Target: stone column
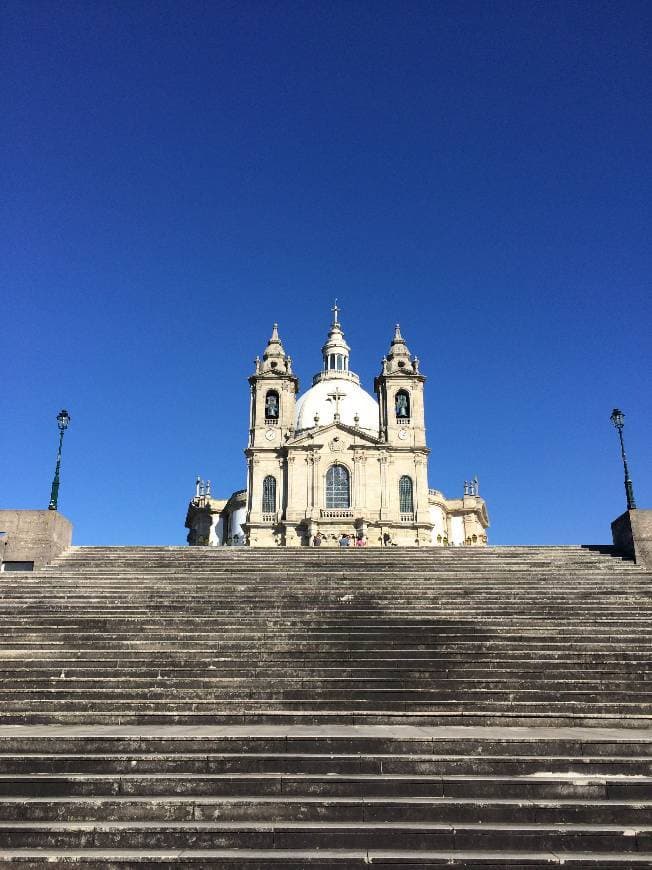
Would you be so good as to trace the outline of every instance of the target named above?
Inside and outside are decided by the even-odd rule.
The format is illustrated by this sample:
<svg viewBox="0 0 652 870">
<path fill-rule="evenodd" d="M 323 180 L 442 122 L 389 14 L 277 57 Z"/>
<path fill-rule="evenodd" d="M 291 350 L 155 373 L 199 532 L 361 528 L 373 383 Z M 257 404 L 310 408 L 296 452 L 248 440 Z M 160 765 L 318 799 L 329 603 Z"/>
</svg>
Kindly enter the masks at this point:
<svg viewBox="0 0 652 870">
<path fill-rule="evenodd" d="M 353 455 L 353 482 L 352 503 L 352 507 L 356 512 L 361 505 L 361 475 L 362 456 L 359 451 L 355 451 Z"/>
<path fill-rule="evenodd" d="M 425 456 L 416 453 L 414 458 L 415 472 L 414 500 L 415 518 L 415 522 L 430 522 L 428 495 L 427 470 L 427 460 Z"/>
<path fill-rule="evenodd" d="M 312 513 L 313 517 L 317 516 L 319 511 L 319 507 L 321 504 L 320 481 L 320 455 L 315 450 L 312 455 Z"/>
<path fill-rule="evenodd" d="M 287 472 L 286 494 L 286 499 L 285 514 L 286 518 L 293 512 L 295 507 L 294 502 L 294 474 L 295 456 L 291 455 L 287 457 L 286 474 Z"/>
<path fill-rule="evenodd" d="M 262 502 L 261 498 L 257 499 L 257 495 L 262 496 L 262 490 L 259 479 L 259 470 L 260 460 L 257 456 L 249 457 L 249 470 L 247 492 L 247 502 L 246 506 L 248 518 L 254 516 L 258 519 L 260 518 Z"/>
<path fill-rule="evenodd" d="M 367 507 L 367 485 L 366 466 L 368 457 L 365 453 L 361 453 L 359 463 L 360 485 L 360 507 L 366 511 Z"/>
<path fill-rule="evenodd" d="M 386 452 L 381 452 L 378 458 L 378 460 L 380 467 L 380 519 L 385 520 L 389 518 L 389 508 L 387 482 L 387 470 L 388 458 Z"/>
<path fill-rule="evenodd" d="M 249 457 L 247 461 L 247 511 L 249 515 L 252 509 L 253 487 L 253 458 Z"/>
<path fill-rule="evenodd" d="M 310 517 L 313 507 L 313 475 L 314 459 L 311 454 L 306 454 L 305 458 L 306 466 L 306 515 Z"/>
<path fill-rule="evenodd" d="M 254 445 L 254 438 L 255 416 L 255 399 L 256 391 L 253 385 L 250 388 L 250 417 L 249 440 L 249 445 L 250 447 Z"/>
</svg>

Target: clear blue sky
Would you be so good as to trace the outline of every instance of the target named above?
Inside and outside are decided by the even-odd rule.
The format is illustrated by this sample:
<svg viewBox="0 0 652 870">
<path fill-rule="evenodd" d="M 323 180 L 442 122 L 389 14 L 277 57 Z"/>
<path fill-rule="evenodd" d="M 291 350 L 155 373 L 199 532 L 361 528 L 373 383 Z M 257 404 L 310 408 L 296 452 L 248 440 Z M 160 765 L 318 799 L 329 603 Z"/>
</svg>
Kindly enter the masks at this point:
<svg viewBox="0 0 652 870">
<path fill-rule="evenodd" d="M 625 434 L 639 506 L 652 507 L 650 84 L 650 2 L 355 2 L 161 2 L 39 2 L 3 0 L 1 18 L 2 172 L 0 507 L 46 508 L 56 453 L 56 413 L 65 406 L 73 417 L 64 445 L 60 508 L 75 524 L 74 543 L 183 543 L 185 510 L 196 473 L 212 479 L 218 495 L 244 487 L 249 375 L 276 319 L 304 389 L 317 369 L 334 296 L 339 298 L 353 366 L 369 391 L 397 319 L 425 374 L 431 486 L 460 496 L 463 480 L 477 473 L 491 513 L 491 543 L 609 542 L 609 523 L 624 507 L 622 468 L 609 412 L 617 404 L 627 413 Z"/>
</svg>

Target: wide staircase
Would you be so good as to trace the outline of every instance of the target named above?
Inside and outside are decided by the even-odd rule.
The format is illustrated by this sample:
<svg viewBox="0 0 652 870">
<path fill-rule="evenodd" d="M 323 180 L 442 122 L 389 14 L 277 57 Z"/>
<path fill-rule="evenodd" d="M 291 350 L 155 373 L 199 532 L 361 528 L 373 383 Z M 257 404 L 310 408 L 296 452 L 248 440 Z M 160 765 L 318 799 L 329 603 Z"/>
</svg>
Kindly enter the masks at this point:
<svg viewBox="0 0 652 870">
<path fill-rule="evenodd" d="M 599 870 L 652 866 L 652 575 L 604 548 L 552 547 L 349 550 L 251 550 L 244 548 L 72 548 L 51 567 L 31 574 L 0 574 L 0 866 L 19 868 L 235 868 L 249 870 L 383 866 L 393 869 L 445 866 L 476 868 L 590 867 Z"/>
</svg>

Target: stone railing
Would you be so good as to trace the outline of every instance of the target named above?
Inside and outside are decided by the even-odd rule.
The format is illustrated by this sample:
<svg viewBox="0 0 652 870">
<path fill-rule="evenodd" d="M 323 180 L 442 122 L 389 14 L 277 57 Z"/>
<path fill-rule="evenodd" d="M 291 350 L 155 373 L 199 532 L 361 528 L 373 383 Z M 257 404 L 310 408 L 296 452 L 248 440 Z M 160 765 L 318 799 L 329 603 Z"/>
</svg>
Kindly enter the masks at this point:
<svg viewBox="0 0 652 870">
<path fill-rule="evenodd" d="M 320 514 L 321 518 L 334 518 L 338 519 L 349 518 L 353 518 L 353 510 L 349 509 L 321 509 Z"/>
<path fill-rule="evenodd" d="M 277 517 L 276 513 L 263 513 L 262 516 L 262 521 L 265 523 L 275 523 L 277 518 Z"/>
<path fill-rule="evenodd" d="M 266 426 L 277 425 L 279 424 L 279 419 L 277 418 L 266 418 L 265 420 L 265 424 Z"/>
<path fill-rule="evenodd" d="M 401 426 L 405 426 L 410 425 L 411 421 L 412 420 L 408 417 L 397 417 L 396 420 L 397 425 Z"/>
<path fill-rule="evenodd" d="M 403 523 L 409 523 L 414 522 L 414 513 L 402 512 L 400 515 L 400 521 Z"/>
</svg>

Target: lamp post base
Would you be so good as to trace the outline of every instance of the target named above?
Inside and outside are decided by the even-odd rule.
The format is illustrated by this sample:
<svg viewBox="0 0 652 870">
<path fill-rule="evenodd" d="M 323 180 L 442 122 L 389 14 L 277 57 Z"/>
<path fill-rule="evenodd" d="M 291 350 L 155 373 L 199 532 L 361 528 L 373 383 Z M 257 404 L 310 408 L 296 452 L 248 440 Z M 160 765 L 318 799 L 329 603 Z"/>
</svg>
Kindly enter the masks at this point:
<svg viewBox="0 0 652 870">
<path fill-rule="evenodd" d="M 632 509 L 628 510 L 611 523 L 613 543 L 617 551 L 635 560 L 635 562 L 648 570 L 652 570 L 652 510 Z"/>
<path fill-rule="evenodd" d="M 12 562 L 33 563 L 34 568 L 42 567 L 50 562 L 72 544 L 72 523 L 58 511 L 51 512 L 46 510 L 0 510 L 0 526 L 6 533 L 5 542 L 0 555 L 1 562 Z"/>
</svg>

